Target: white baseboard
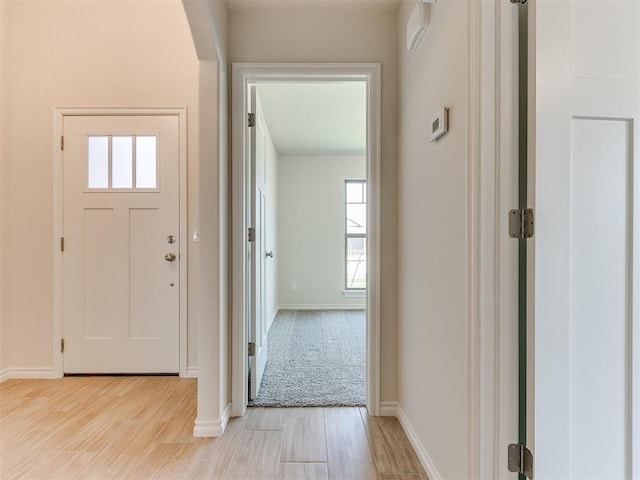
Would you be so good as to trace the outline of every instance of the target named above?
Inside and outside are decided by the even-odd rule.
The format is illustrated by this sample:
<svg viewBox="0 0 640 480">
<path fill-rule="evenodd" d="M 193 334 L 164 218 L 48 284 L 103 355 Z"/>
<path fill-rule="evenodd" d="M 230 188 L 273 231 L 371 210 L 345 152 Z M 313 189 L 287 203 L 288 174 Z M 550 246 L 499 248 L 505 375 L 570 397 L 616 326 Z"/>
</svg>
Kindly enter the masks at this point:
<svg viewBox="0 0 640 480">
<path fill-rule="evenodd" d="M 51 379 L 60 378 L 60 376 L 55 374 L 52 367 L 43 367 L 39 368 L 9 368 L 0 372 L 0 382 L 11 379 Z"/>
<path fill-rule="evenodd" d="M 441 476 L 438 472 L 436 468 L 419 438 L 412 426 L 407 416 L 399 403 L 397 406 L 397 416 L 406 434 L 430 480 L 441 480 Z"/>
<path fill-rule="evenodd" d="M 399 406 L 398 402 L 381 402 L 379 408 L 380 406 L 380 416 L 398 417 L 398 410 Z"/>
<path fill-rule="evenodd" d="M 231 405 L 229 402 L 225 407 L 225 409 L 221 418 L 216 420 L 200 420 L 196 419 L 193 434 L 196 437 L 220 437 L 224 433 L 230 417 Z"/>
<path fill-rule="evenodd" d="M 184 378 L 198 378 L 198 367 L 187 367 L 186 377 Z"/>
<path fill-rule="evenodd" d="M 287 310 L 365 310 L 367 305 L 346 305 L 324 304 L 288 304 L 284 305 L 278 305 L 278 311 Z"/>
</svg>

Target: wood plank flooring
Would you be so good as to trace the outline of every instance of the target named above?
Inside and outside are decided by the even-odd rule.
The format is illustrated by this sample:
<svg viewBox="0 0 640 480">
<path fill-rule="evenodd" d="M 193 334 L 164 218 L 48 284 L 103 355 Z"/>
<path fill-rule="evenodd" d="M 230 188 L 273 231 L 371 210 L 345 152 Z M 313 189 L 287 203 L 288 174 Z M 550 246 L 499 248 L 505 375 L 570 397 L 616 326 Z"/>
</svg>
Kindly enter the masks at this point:
<svg viewBox="0 0 640 480">
<path fill-rule="evenodd" d="M 69 377 L 55 380 L 10 380 L 0 384 L 0 479 L 131 479 L 310 480 L 428 480 L 421 465 L 397 419 L 386 417 L 369 417 L 365 408 L 252 408 L 244 417 L 231 419 L 224 435 L 217 439 L 194 438 L 192 433 L 196 410 L 196 380 L 173 377 Z"/>
</svg>

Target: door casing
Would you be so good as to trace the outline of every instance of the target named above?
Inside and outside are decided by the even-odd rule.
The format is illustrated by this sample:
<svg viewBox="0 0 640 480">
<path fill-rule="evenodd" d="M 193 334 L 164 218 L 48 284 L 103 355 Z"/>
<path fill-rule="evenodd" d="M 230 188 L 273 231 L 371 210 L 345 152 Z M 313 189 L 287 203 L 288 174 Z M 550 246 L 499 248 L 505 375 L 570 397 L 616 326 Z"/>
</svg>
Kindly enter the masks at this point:
<svg viewBox="0 0 640 480">
<path fill-rule="evenodd" d="M 507 445 L 517 442 L 518 416 L 517 324 L 518 320 L 518 242 L 508 237 L 508 211 L 518 206 L 518 6 L 502 0 L 488 0 L 480 2 L 468 2 L 469 33 L 468 48 L 468 158 L 468 245 L 469 259 L 468 286 L 469 304 L 467 329 L 468 341 L 468 414 L 469 420 L 467 478 L 513 479 L 518 477 L 507 470 Z"/>
<path fill-rule="evenodd" d="M 61 141 L 65 116 L 177 116 L 179 125 L 178 139 L 179 143 L 179 234 L 180 238 L 179 257 L 179 280 L 180 284 L 179 301 L 179 360 L 179 373 L 181 377 L 187 377 L 187 261 L 187 152 L 186 107 L 141 108 L 54 108 L 53 113 L 53 177 L 52 196 L 53 214 L 52 243 L 52 283 L 53 287 L 52 294 L 53 305 L 52 318 L 52 353 L 53 377 L 63 377 L 63 355 L 59 344 L 63 336 L 63 313 L 62 308 L 63 276 L 62 253 L 60 247 L 60 238 L 64 236 L 63 223 L 64 204 L 63 197 L 63 171 L 64 165 Z"/>
<path fill-rule="evenodd" d="M 232 219 L 232 242 L 235 247 L 232 258 L 232 416 L 244 415 L 248 398 L 247 373 L 247 312 L 246 305 L 247 287 L 245 274 L 247 245 L 246 233 L 249 225 L 246 215 L 246 186 L 247 162 L 245 134 L 247 103 L 247 86 L 254 83 L 300 82 L 363 81 L 367 83 L 368 118 L 367 125 L 367 177 L 369 196 L 368 224 L 371 228 L 368 238 L 368 249 L 370 256 L 368 267 L 369 277 L 367 287 L 367 385 L 366 404 L 371 415 L 380 415 L 380 191 L 381 89 L 381 65 L 376 63 L 314 64 L 309 63 L 289 64 L 247 63 L 234 63 L 232 77 Z"/>
</svg>

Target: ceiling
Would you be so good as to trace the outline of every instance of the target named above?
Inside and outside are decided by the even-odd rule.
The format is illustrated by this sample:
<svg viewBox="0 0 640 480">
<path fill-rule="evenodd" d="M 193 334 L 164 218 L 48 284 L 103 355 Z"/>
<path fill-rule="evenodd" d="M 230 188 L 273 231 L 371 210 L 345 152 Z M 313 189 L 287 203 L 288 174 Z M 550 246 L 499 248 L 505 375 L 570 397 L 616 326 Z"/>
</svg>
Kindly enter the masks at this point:
<svg viewBox="0 0 640 480">
<path fill-rule="evenodd" d="M 258 95 L 264 111 L 264 116 L 275 147 L 279 155 L 357 155 L 366 153 L 366 82 L 333 82 L 329 83 L 284 84 L 266 84 L 258 85 Z"/>
<path fill-rule="evenodd" d="M 345 8 L 349 9 L 358 8 L 364 8 L 368 10 L 377 9 L 387 9 L 396 10 L 400 4 L 402 0 L 224 0 L 230 10 L 234 11 L 250 9 L 272 9 L 297 7 L 318 7 Z"/>
</svg>

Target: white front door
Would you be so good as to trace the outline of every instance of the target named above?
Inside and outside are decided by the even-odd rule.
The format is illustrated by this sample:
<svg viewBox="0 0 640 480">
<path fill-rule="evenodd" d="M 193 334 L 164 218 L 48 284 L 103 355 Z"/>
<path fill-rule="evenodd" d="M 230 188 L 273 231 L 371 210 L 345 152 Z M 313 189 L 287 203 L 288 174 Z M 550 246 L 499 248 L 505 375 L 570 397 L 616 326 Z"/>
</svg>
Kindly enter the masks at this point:
<svg viewBox="0 0 640 480">
<path fill-rule="evenodd" d="M 252 127 L 249 137 L 251 141 L 251 224 L 255 230 L 255 237 L 250 249 L 251 255 L 251 277 L 250 340 L 255 346 L 255 355 L 251 357 L 251 371 L 250 398 L 255 399 L 258 393 L 266 364 L 267 358 L 267 327 L 266 304 L 266 267 L 265 263 L 266 257 L 266 204 L 267 200 L 266 191 L 266 149 L 265 120 L 255 86 L 251 90 L 251 111 L 255 113 L 255 127 Z"/>
<path fill-rule="evenodd" d="M 536 479 L 640 479 L 640 3 L 636 0 L 535 0 L 530 3 L 530 25 L 535 34 L 531 59 L 535 68 L 535 96 L 532 104 L 535 121 L 530 124 L 533 143 L 529 158 L 534 160 L 535 205 L 536 209 L 534 329 L 529 348 L 534 353 L 533 370 L 535 392 L 529 410 L 529 445 L 533 447 Z"/>
<path fill-rule="evenodd" d="M 179 366 L 179 116 L 64 116 L 64 215 L 63 289 L 64 373 L 178 373 Z"/>
</svg>

